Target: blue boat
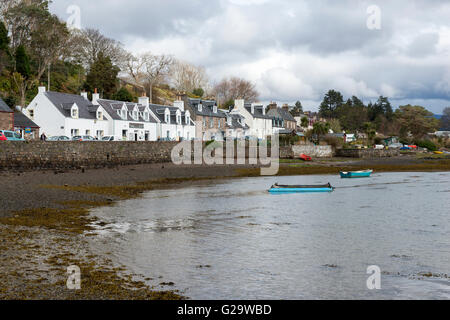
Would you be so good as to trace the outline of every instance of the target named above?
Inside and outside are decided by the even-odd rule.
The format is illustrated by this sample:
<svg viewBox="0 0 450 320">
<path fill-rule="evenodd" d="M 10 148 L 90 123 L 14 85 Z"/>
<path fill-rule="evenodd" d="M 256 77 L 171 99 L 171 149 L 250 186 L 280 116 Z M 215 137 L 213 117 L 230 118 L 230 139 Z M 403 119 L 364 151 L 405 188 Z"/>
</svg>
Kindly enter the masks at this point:
<svg viewBox="0 0 450 320">
<path fill-rule="evenodd" d="M 273 185 L 269 191 L 271 193 L 300 193 L 321 192 L 332 192 L 334 189 L 329 182 L 327 185 L 279 185 L 277 184 Z"/>
<path fill-rule="evenodd" d="M 341 179 L 342 178 L 361 178 L 370 177 L 373 172 L 373 170 L 364 170 L 362 171 L 358 171 L 340 172 Z"/>
</svg>

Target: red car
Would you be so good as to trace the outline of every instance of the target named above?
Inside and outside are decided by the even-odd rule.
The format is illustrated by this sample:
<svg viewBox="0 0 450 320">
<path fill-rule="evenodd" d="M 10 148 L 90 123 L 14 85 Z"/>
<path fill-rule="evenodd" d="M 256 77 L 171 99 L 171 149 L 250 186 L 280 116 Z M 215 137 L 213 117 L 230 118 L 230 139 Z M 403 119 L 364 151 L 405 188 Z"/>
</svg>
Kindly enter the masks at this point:
<svg viewBox="0 0 450 320">
<path fill-rule="evenodd" d="M 7 141 L 7 139 L 5 135 L 1 132 L 0 133 L 0 141 Z"/>
<path fill-rule="evenodd" d="M 303 154 L 300 155 L 300 159 L 301 159 L 305 161 L 312 161 L 312 158 L 310 156 Z"/>
</svg>

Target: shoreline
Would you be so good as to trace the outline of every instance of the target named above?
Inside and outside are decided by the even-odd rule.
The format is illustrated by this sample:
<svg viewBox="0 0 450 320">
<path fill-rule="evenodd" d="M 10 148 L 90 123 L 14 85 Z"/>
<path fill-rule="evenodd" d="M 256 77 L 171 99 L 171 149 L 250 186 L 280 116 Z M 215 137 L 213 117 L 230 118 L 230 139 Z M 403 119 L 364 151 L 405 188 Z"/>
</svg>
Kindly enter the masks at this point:
<svg viewBox="0 0 450 320">
<path fill-rule="evenodd" d="M 237 166 L 217 165 L 213 166 L 191 165 L 176 166 L 170 163 L 160 163 L 96 169 L 58 171 L 0 172 L 0 185 L 3 190 L 10 190 L 10 197 L 2 198 L 0 208 L 0 229 L 2 261 L 0 268 L 0 299 L 185 299 L 180 292 L 156 289 L 148 284 L 148 279 L 143 279 L 138 275 L 128 273 L 122 266 L 113 266 L 107 256 L 98 257 L 90 252 L 85 238 L 87 232 L 94 236 L 92 225 L 103 223 L 88 215 L 91 208 L 114 205 L 117 201 L 138 197 L 143 193 L 150 190 L 184 187 L 193 182 L 200 183 L 209 183 L 216 179 L 244 178 L 260 176 L 260 168 L 251 165 Z M 281 160 L 279 175 L 336 174 L 342 170 L 357 170 L 371 168 L 377 172 L 426 171 L 450 171 L 450 159 L 420 159 L 402 156 L 397 158 L 363 159 L 331 158 L 308 163 L 292 160 Z M 67 278 L 66 269 L 70 265 L 80 265 L 82 273 L 82 290 L 76 292 L 65 289 L 65 282 Z M 168 278 L 160 286 L 171 282 Z M 21 270 L 17 270 L 17 265 L 21 265 Z"/>
</svg>

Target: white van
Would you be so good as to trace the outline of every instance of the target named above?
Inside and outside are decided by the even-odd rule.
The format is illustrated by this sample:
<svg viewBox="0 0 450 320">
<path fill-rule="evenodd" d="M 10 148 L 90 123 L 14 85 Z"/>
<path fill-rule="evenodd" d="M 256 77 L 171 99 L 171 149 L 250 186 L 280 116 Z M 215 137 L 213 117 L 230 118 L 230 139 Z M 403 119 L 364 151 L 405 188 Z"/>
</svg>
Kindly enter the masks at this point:
<svg viewBox="0 0 450 320">
<path fill-rule="evenodd" d="M 106 135 L 101 138 L 101 141 L 123 141 L 122 137 L 118 136 L 110 135 Z"/>
</svg>

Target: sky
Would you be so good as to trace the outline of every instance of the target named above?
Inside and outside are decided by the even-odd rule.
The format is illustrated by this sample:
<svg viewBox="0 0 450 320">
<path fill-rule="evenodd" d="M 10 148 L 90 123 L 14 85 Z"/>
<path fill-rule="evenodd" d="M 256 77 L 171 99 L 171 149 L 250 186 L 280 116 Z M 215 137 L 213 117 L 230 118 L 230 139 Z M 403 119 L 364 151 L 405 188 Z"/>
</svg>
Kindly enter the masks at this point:
<svg viewBox="0 0 450 320">
<path fill-rule="evenodd" d="M 177 58 L 205 67 L 211 80 L 216 83 L 224 77 L 239 76 L 255 83 L 262 102 L 275 101 L 279 103 L 292 103 L 300 99 L 305 109 L 316 111 L 325 93 L 330 89 L 340 90 L 345 99 L 355 95 L 367 102 L 376 100 L 381 95 L 389 97 L 393 105 L 414 104 L 421 105 L 438 114 L 450 104 L 450 0 L 380 0 L 376 1 L 338 0 L 141 0 L 54 0 L 49 9 L 63 20 L 80 23 L 81 28 L 97 28 L 105 35 L 120 41 L 128 51 L 139 53 L 149 51 L 158 54 L 171 54 Z"/>
</svg>

